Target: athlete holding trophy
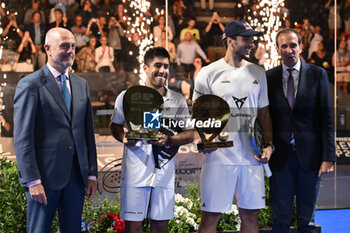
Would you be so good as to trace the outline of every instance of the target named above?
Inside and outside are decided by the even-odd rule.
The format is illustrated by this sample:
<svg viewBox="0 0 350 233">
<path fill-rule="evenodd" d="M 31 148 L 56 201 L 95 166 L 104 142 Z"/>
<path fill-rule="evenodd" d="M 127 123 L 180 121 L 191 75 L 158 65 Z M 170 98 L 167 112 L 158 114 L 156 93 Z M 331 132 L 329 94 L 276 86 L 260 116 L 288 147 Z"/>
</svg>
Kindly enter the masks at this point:
<svg viewBox="0 0 350 233">
<path fill-rule="evenodd" d="M 110 126 L 112 134 L 116 139 L 124 144 L 124 150 L 122 168 L 122 183 L 120 192 L 121 198 L 121 217 L 126 221 L 126 232 L 137 232 L 141 233 L 143 229 L 143 220 L 150 217 L 151 232 L 166 232 L 168 223 L 174 214 L 175 197 L 174 192 L 175 170 L 175 164 L 171 150 L 181 145 L 192 142 L 193 138 L 193 130 L 190 128 L 182 128 L 180 132 L 166 133 L 167 129 L 162 129 L 159 124 L 160 118 L 171 118 L 178 121 L 180 120 L 185 121 L 190 117 L 185 99 L 182 95 L 165 88 L 166 81 L 169 75 L 169 55 L 165 48 L 157 47 L 148 49 L 144 57 L 145 64 L 143 68 L 147 76 L 146 83 L 146 87 L 136 87 L 136 91 L 124 91 L 116 98 L 115 109 Z M 139 113 L 143 114 L 143 123 L 138 121 L 127 117 L 130 113 L 134 115 Z M 146 134 L 146 128 L 158 128 L 157 139 L 152 138 L 152 134 Z M 150 105 L 151 101 L 157 103 L 147 111 L 138 111 L 144 108 L 144 105 Z M 161 101 L 149 90 L 150 88 L 159 93 L 162 98 Z M 126 136 L 127 130 L 134 132 Z M 123 128 L 128 124 L 128 130 Z M 136 136 L 141 136 L 140 141 Z M 158 108 L 162 108 L 162 113 Z"/>
<path fill-rule="evenodd" d="M 271 119 L 269 113 L 266 76 L 263 68 L 247 61 L 253 45 L 253 36 L 262 36 L 261 32 L 253 30 L 247 22 L 233 21 L 226 26 L 223 37 L 226 50 L 225 57 L 203 68 L 199 73 L 196 79 L 193 99 L 209 94 L 218 96 L 225 100 L 231 108 L 228 122 L 223 131 L 228 133 L 229 139 L 234 141 L 234 147 L 219 148 L 205 152 L 201 176 L 202 219 L 199 228 L 199 232 L 216 232 L 216 226 L 222 212 L 230 211 L 235 196 L 241 220 L 241 233 L 258 233 L 258 210 L 265 207 L 264 171 L 261 163 L 267 163 L 273 151 Z M 261 123 L 265 144 L 262 149 L 261 157 L 254 151 L 249 136 L 249 125 L 251 117 L 258 117 Z"/>
</svg>

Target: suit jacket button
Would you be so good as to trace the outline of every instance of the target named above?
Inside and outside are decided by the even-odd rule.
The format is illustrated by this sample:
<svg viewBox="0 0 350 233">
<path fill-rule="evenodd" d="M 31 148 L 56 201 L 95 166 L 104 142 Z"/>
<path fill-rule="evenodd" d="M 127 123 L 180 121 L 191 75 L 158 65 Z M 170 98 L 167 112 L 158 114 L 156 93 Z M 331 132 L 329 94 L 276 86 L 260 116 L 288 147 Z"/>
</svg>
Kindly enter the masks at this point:
<svg viewBox="0 0 350 233">
<path fill-rule="evenodd" d="M 68 147 L 70 151 L 71 150 L 74 149 L 70 146 Z"/>
</svg>

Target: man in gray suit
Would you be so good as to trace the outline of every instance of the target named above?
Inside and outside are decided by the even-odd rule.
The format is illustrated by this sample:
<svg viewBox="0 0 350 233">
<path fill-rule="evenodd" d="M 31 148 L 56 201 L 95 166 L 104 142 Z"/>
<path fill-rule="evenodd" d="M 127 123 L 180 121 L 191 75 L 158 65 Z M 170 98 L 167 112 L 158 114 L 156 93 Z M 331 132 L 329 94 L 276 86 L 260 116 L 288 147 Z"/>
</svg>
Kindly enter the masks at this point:
<svg viewBox="0 0 350 233">
<path fill-rule="evenodd" d="M 19 181 L 26 188 L 27 210 L 27 232 L 43 233 L 50 232 L 51 224 L 57 209 L 59 213 L 60 232 L 69 233 L 81 232 L 81 218 L 85 192 L 89 199 L 94 195 L 96 190 L 97 160 L 93 128 L 91 105 L 88 86 L 86 81 L 67 70 L 72 66 L 75 56 L 75 39 L 71 32 L 62 28 L 53 28 L 47 32 L 44 46 L 48 57 L 48 63 L 41 69 L 21 79 L 17 86 L 14 101 L 14 141 L 19 173 Z"/>
</svg>

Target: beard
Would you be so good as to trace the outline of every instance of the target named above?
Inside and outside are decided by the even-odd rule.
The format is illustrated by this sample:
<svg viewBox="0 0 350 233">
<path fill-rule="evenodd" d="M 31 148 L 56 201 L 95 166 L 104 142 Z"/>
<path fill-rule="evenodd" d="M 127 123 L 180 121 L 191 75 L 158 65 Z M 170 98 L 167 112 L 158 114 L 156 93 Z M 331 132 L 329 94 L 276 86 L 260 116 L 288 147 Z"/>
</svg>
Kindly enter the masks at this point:
<svg viewBox="0 0 350 233">
<path fill-rule="evenodd" d="M 75 56 L 69 55 L 62 55 L 57 57 L 55 58 L 57 59 L 52 60 L 57 64 L 58 64 L 62 67 L 67 68 L 73 65 Z"/>
</svg>

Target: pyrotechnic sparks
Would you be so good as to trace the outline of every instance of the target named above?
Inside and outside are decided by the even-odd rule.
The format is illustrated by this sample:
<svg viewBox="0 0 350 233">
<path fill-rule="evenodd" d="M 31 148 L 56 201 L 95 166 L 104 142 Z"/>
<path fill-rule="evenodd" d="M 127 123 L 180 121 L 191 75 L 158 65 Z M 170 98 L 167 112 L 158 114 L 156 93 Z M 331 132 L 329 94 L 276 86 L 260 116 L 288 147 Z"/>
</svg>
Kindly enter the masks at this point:
<svg viewBox="0 0 350 233">
<path fill-rule="evenodd" d="M 275 44 L 276 46 L 275 39 L 277 33 L 281 28 L 282 24 L 281 21 L 287 18 L 287 12 L 282 10 L 284 9 L 284 0 L 260 0 L 257 5 L 249 11 L 250 15 L 248 19 L 251 25 L 264 33 L 261 39 L 262 41 L 266 41 L 266 44 L 258 44 L 262 47 L 267 50 L 265 55 L 266 61 L 264 64 L 265 69 L 269 69 L 278 65 L 279 61 L 279 56 L 276 49 Z"/>
<path fill-rule="evenodd" d="M 5 89 L 7 85 L 6 81 L 7 75 L 6 73 L 3 73 L 3 75 L 2 79 L 0 83 L 0 114 L 1 116 L 4 109 L 5 111 L 5 105 L 3 100 L 4 94 L 4 89 Z M 0 58 L 2 61 L 3 57 L 3 47 L 1 44 L 0 49 Z M 3 30 L 1 23 L 1 15 L 0 17 L 0 30 L 1 34 Z M 5 3 L 1 3 L 1 6 L 4 10 L 6 8 Z M 3 60 L 2 62 L 1 60 L 1 64 L 4 64 Z M 1 134 L 1 126 L 0 128 L 0 136 Z M 6 13 L 9 14 L 9 13 L 10 12 Z M 2 121 L 1 124 L 3 124 Z"/>
<path fill-rule="evenodd" d="M 3 73 L 3 77 L 1 82 L 0 85 L 0 115 L 2 115 L 2 111 L 5 110 L 5 105 L 3 99 L 4 93 L 3 91 L 4 89 L 7 85 L 6 81 L 7 75 L 6 73 Z M 3 47 L 1 44 L 0 49 L 0 59 L 2 60 L 3 51 Z M 0 24 L 0 30 L 2 34 L 3 29 L 1 23 Z M 5 4 L 3 3 L 2 2 L 1 6 L 4 10 L 5 7 Z M 0 128 L 0 136 L 1 134 L 1 126 Z M 0 17 L 0 23 L 1 21 L 1 15 Z M 0 63 L 3 64 L 3 61 Z M 3 124 L 2 121 L 1 124 Z"/>
<path fill-rule="evenodd" d="M 142 68 L 143 64 L 143 58 L 144 54 L 148 47 L 152 46 L 153 42 L 153 36 L 150 32 L 150 26 L 153 21 L 153 19 L 151 15 L 148 11 L 150 7 L 150 2 L 146 0 L 133 0 L 129 2 L 129 8 L 130 12 L 126 9 L 123 11 L 128 15 L 133 17 L 128 17 L 128 23 L 127 21 L 128 28 L 126 31 L 127 34 L 132 34 L 136 33 L 139 35 L 139 39 L 136 44 L 139 44 L 139 61 L 140 65 L 139 70 L 135 69 L 133 73 L 140 73 L 140 84 L 144 84 L 146 77 Z M 129 37 L 129 41 L 132 39 Z"/>
</svg>

